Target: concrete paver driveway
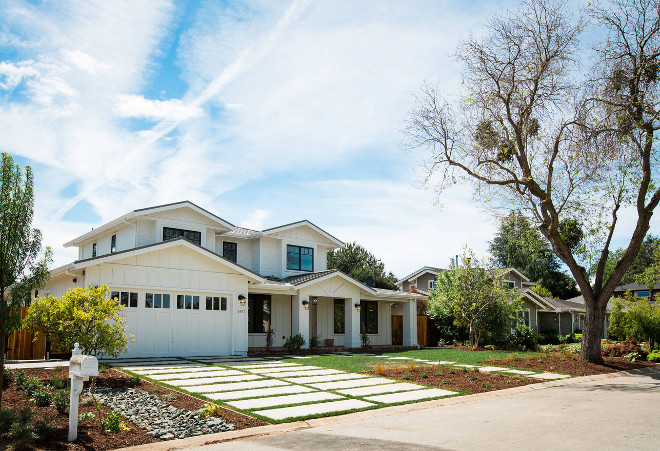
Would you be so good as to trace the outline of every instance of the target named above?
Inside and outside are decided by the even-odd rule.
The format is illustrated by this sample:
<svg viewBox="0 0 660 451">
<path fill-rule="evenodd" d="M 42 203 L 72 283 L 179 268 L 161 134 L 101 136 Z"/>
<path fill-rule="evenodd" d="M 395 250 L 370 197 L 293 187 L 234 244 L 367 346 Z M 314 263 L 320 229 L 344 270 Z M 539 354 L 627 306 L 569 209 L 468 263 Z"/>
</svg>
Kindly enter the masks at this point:
<svg viewBox="0 0 660 451">
<path fill-rule="evenodd" d="M 446 405 L 420 410 L 407 411 L 395 408 L 366 412 L 372 416 L 356 414 L 339 417 L 308 421 L 310 426 L 291 432 L 252 437 L 196 448 L 206 450 L 308 450 L 312 449 L 335 450 L 400 450 L 404 449 L 501 450 L 517 449 L 550 450 L 651 450 L 660 447 L 660 366 L 626 375 L 598 376 L 593 380 L 577 379 L 548 384 L 523 387 L 506 391 L 445 400 Z"/>
</svg>

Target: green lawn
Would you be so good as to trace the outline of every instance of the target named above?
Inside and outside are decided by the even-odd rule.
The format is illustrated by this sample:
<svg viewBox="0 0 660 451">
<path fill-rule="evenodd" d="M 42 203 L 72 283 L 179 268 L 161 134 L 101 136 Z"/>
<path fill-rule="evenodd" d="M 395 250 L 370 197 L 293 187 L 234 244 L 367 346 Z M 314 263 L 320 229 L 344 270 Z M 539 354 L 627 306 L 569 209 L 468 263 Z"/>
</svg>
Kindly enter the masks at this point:
<svg viewBox="0 0 660 451">
<path fill-rule="evenodd" d="M 449 361 L 466 364 L 477 364 L 490 360 L 502 359 L 509 355 L 521 354 L 516 351 L 468 351 L 452 349 L 423 349 L 394 352 L 384 352 L 383 355 L 424 359 L 432 361 Z M 308 359 L 286 359 L 285 362 L 300 363 L 353 372 L 368 371 L 373 370 L 376 364 L 385 364 L 389 366 L 400 365 L 405 365 L 408 360 L 391 360 L 365 355 L 356 354 L 351 356 L 334 355 L 330 356 L 312 356 Z M 525 353 L 525 356 L 534 357 L 537 353 Z M 417 362 L 418 367 L 423 362 Z"/>
</svg>

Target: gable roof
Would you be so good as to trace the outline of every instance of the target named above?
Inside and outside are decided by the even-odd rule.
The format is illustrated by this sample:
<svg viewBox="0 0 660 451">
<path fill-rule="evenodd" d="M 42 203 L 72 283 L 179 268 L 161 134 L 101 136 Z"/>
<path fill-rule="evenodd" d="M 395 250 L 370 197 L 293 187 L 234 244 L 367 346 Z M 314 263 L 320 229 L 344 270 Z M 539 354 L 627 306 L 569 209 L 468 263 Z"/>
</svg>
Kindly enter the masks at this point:
<svg viewBox="0 0 660 451">
<path fill-rule="evenodd" d="M 556 311 L 557 307 L 551 303 L 545 298 L 539 295 L 527 287 L 523 289 L 519 290 L 522 296 L 526 297 L 529 301 L 539 306 L 544 310 Z"/>
<path fill-rule="evenodd" d="M 444 269 L 436 267 L 424 266 L 416 271 L 401 279 L 396 282 L 397 285 L 402 285 L 404 282 L 413 280 L 425 273 L 431 273 L 435 275 L 439 274 Z"/>
<path fill-rule="evenodd" d="M 645 285 L 634 283 L 629 283 L 631 284 L 621 285 L 617 286 L 614 291 L 616 292 L 637 291 L 648 291 L 649 289 L 656 290 L 660 290 L 660 283 L 655 284 L 651 289 Z"/>
<path fill-rule="evenodd" d="M 113 253 L 74 261 L 70 269 L 81 269 L 89 266 L 92 264 L 97 264 L 106 263 L 156 250 L 165 249 L 176 246 L 184 246 L 206 256 L 227 266 L 235 271 L 245 275 L 250 279 L 256 282 L 262 283 L 266 280 L 262 276 L 246 268 L 231 261 L 220 255 L 194 243 L 182 237 L 173 239 Z"/>
<path fill-rule="evenodd" d="M 337 276 L 360 288 L 370 294 L 376 294 L 376 291 L 372 288 L 357 280 L 349 276 L 337 269 L 330 269 L 332 270 L 321 271 L 314 273 L 292 276 L 282 279 L 282 282 L 291 284 L 298 289 L 306 286 L 315 283 Z"/>
<path fill-rule="evenodd" d="M 319 227 L 314 224 L 310 221 L 305 219 L 300 221 L 295 222 L 283 225 L 262 230 L 260 235 L 271 235 L 283 231 L 298 227 L 305 226 L 310 228 L 322 235 L 329 240 L 339 246 L 342 247 L 346 244 L 335 237 Z"/>
<path fill-rule="evenodd" d="M 236 228 L 234 225 L 197 205 L 189 201 L 183 201 L 144 208 L 134 210 L 120 217 L 115 219 L 65 243 L 63 247 L 71 247 L 89 239 L 96 235 L 111 229 L 127 221 L 136 217 L 153 213 L 185 207 L 187 207 L 203 215 L 227 229 L 231 230 Z"/>
</svg>

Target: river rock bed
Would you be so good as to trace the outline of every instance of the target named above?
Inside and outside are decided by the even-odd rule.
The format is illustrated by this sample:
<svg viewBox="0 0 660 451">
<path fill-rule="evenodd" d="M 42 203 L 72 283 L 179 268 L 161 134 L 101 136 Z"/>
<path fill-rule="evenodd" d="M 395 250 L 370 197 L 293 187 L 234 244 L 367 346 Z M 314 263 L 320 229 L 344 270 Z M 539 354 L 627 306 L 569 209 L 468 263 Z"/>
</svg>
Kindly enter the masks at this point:
<svg viewBox="0 0 660 451">
<path fill-rule="evenodd" d="M 94 395 L 100 402 L 118 412 L 126 419 L 147 430 L 147 433 L 162 440 L 180 439 L 192 436 L 229 431 L 234 430 L 234 426 L 217 417 L 209 417 L 205 419 L 198 419 L 197 412 L 175 408 L 161 399 L 146 392 L 130 388 L 119 388 L 109 389 L 97 388 Z"/>
</svg>

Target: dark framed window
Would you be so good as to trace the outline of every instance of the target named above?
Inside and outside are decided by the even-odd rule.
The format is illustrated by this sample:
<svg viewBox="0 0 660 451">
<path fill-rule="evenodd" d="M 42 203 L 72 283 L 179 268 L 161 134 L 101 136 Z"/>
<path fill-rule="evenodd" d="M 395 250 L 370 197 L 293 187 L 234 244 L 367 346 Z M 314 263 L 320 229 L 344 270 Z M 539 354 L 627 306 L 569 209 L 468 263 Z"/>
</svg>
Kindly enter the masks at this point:
<svg viewBox="0 0 660 451">
<path fill-rule="evenodd" d="M 361 301 L 361 308 L 360 312 L 361 320 L 361 333 L 374 334 L 378 334 L 378 301 Z"/>
<path fill-rule="evenodd" d="M 223 241 L 223 257 L 235 263 L 237 262 L 237 243 L 233 242 L 231 242 Z"/>
<path fill-rule="evenodd" d="M 170 309 L 170 294 L 150 293 L 146 293 L 145 298 L 145 308 L 156 308 L 161 309 L 159 308 Z"/>
<path fill-rule="evenodd" d="M 96 257 L 97 255 L 97 243 L 93 243 L 92 248 L 92 257 Z"/>
<path fill-rule="evenodd" d="M 110 251 L 112 253 L 116 252 L 116 234 L 113 234 L 111 238 L 111 242 Z"/>
<path fill-rule="evenodd" d="M 177 309 L 199 310 L 200 300 L 200 296 L 186 295 L 177 295 Z"/>
<path fill-rule="evenodd" d="M 111 299 L 117 298 L 122 306 L 129 307 L 138 307 L 138 293 L 134 292 L 124 292 L 112 291 L 110 295 Z"/>
<path fill-rule="evenodd" d="M 248 333 L 266 333 L 269 329 L 271 318 L 271 295 L 253 294 L 248 294 Z"/>
<path fill-rule="evenodd" d="M 206 296 L 206 310 L 213 310 L 220 311 L 218 310 L 227 311 L 227 298 L 225 297 L 210 296 Z"/>
<path fill-rule="evenodd" d="M 201 232 L 167 227 L 163 227 L 163 241 L 174 239 L 179 237 L 183 237 L 188 240 L 198 245 L 201 245 Z"/>
<path fill-rule="evenodd" d="M 345 299 L 334 299 L 334 334 L 345 334 Z"/>
<path fill-rule="evenodd" d="M 287 245 L 287 269 L 290 270 L 306 271 L 313 272 L 313 248 L 304 247 L 292 245 Z"/>
</svg>

